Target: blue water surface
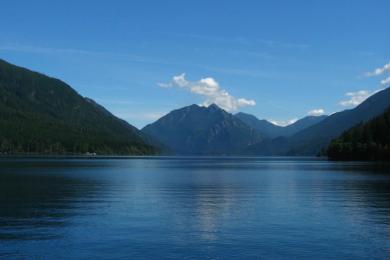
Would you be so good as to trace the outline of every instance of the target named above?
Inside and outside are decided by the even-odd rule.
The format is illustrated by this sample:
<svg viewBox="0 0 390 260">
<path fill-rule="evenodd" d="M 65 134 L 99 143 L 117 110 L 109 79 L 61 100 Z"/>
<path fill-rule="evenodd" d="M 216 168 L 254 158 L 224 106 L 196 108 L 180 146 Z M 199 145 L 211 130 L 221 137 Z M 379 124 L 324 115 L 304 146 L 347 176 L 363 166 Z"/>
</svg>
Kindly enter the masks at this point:
<svg viewBox="0 0 390 260">
<path fill-rule="evenodd" d="M 154 157 L 128 158 L 0 158 L 0 258 L 35 259 L 276 259 L 390 259 L 390 173 L 388 165 L 359 162 L 333 162 L 312 158 Z"/>
</svg>

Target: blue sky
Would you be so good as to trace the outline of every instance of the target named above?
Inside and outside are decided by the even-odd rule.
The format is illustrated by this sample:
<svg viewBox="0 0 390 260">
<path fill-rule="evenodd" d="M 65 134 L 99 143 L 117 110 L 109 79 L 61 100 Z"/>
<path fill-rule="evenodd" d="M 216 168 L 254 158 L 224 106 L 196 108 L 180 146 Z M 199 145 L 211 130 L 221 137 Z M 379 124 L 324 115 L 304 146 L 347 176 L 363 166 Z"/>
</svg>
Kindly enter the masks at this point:
<svg viewBox="0 0 390 260">
<path fill-rule="evenodd" d="M 383 87 L 379 82 L 385 78 L 365 75 L 390 62 L 390 49 L 390 1 L 315 1 L 244 1 L 46 1 L 14 1 L 2 1 L 0 21 L 0 58 L 64 80 L 84 96 L 90 97 L 139 128 L 171 110 L 187 105 L 209 103 L 218 99 L 226 93 L 235 102 L 240 98 L 257 103 L 244 103 L 231 107 L 232 112 L 241 111 L 281 123 L 305 116 L 313 109 L 320 113 L 322 108 L 327 114 L 352 107 L 366 96 Z M 177 84 L 172 77 L 184 74 L 185 85 Z M 217 87 L 219 91 L 206 94 L 202 91 L 209 86 Z"/>
</svg>

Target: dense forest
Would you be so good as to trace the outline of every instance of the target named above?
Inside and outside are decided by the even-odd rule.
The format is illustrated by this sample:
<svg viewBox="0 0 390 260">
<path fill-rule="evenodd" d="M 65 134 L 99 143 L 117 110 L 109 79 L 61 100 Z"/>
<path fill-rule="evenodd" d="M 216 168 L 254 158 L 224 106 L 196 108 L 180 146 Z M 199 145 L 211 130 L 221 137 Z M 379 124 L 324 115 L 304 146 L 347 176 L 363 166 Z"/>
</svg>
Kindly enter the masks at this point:
<svg viewBox="0 0 390 260">
<path fill-rule="evenodd" d="M 0 60 L 0 154 L 83 154 L 87 153 L 132 155 L 137 154 L 156 154 L 156 149 L 148 143 L 148 139 L 137 129 L 126 122 L 116 117 L 92 100 L 81 96 L 67 84 L 57 79 L 16 66 Z"/>
<path fill-rule="evenodd" d="M 330 145 L 327 151 L 328 156 L 332 159 L 339 160 L 375 160 L 390 161 L 390 107 L 384 114 L 371 120 L 366 123 L 362 123 L 355 127 L 343 133 L 340 137 L 333 140 Z"/>
</svg>

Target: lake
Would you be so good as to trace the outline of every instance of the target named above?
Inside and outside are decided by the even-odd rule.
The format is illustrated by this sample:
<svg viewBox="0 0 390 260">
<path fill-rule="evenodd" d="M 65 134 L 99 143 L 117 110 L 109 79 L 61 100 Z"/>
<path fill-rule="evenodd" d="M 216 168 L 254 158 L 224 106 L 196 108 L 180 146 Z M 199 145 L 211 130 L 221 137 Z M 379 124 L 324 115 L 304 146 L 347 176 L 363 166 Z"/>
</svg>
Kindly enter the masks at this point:
<svg viewBox="0 0 390 260">
<path fill-rule="evenodd" d="M 343 259 L 390 259 L 390 171 L 386 165 L 357 162 L 330 162 L 313 158 L 154 157 L 149 158 L 136 157 L 132 158 L 98 158 L 0 159 L 0 258 L 37 259 L 118 259 L 286 259 L 297 258 L 320 259 L 338 258 Z"/>
</svg>

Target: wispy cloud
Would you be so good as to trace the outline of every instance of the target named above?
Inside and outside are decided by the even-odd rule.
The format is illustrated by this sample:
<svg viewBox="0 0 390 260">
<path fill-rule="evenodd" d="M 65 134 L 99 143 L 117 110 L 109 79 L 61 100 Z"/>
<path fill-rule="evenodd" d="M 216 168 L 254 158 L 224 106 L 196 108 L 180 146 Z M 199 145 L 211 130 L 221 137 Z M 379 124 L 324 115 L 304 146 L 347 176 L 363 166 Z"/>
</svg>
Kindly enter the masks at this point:
<svg viewBox="0 0 390 260">
<path fill-rule="evenodd" d="M 356 106 L 360 104 L 366 100 L 368 98 L 374 94 L 382 90 L 380 89 L 381 90 L 370 91 L 366 90 L 362 90 L 354 92 L 349 92 L 344 95 L 349 98 L 345 99 L 347 100 L 343 100 L 338 103 L 341 105 L 347 107 L 352 106 Z"/>
<path fill-rule="evenodd" d="M 386 72 L 390 72 L 390 63 L 388 63 L 383 66 L 378 68 L 371 72 L 367 72 L 365 75 L 369 77 L 372 76 L 378 76 L 384 74 Z"/>
<path fill-rule="evenodd" d="M 389 86 L 390 84 L 390 77 L 385 78 L 387 79 L 381 80 L 381 84 L 385 86 Z"/>
<path fill-rule="evenodd" d="M 288 48 L 305 49 L 310 47 L 310 45 L 306 43 L 296 42 L 284 42 L 267 39 L 256 38 L 246 37 L 239 37 L 241 36 L 231 37 L 217 36 L 194 34 L 179 34 L 177 35 L 198 40 L 214 42 L 230 44 L 234 44 L 248 46 L 252 46 L 262 45 L 271 48 Z"/>
<path fill-rule="evenodd" d="M 193 64 L 193 65 L 202 69 L 207 70 L 214 72 L 222 73 L 230 75 L 234 75 L 250 77 L 255 78 L 261 78 L 266 79 L 275 78 L 276 76 L 274 72 L 263 72 L 258 70 L 242 69 L 238 68 L 220 67 L 215 67 L 200 65 Z"/>
<path fill-rule="evenodd" d="M 325 110 L 321 108 L 317 109 L 314 109 L 309 111 L 308 114 L 310 116 L 320 116 L 325 114 Z"/>
<path fill-rule="evenodd" d="M 27 53 L 52 54 L 58 53 L 69 54 L 76 54 L 91 55 L 104 54 L 101 52 L 97 52 L 79 49 L 65 48 L 56 48 L 42 47 L 34 46 L 20 45 L 16 44 L 11 46 L 7 45 L 4 45 L 0 46 L 0 50 L 3 51 L 25 52 Z"/>
<path fill-rule="evenodd" d="M 140 55 L 128 53 L 120 53 L 98 50 L 94 51 L 82 49 L 62 48 L 55 48 L 38 46 L 34 46 L 14 44 L 15 45 L 0 45 L 0 51 L 22 52 L 35 54 L 54 55 L 60 55 L 64 57 L 75 56 L 83 56 L 95 57 L 105 62 L 109 59 L 119 59 L 134 63 L 179 67 L 188 66 L 197 68 L 213 72 L 223 73 L 225 74 L 259 78 L 273 78 L 276 76 L 269 72 L 265 72 L 257 70 L 253 70 L 244 68 L 239 68 L 219 66 L 210 66 L 207 64 L 202 64 L 190 62 L 172 61 L 173 60 L 144 57 Z M 268 57 L 266 53 L 257 53 L 246 53 L 248 55 Z"/>
<path fill-rule="evenodd" d="M 380 89 L 372 91 L 366 90 L 362 90 L 354 92 L 349 92 L 345 94 L 348 98 L 348 99 L 340 101 L 339 104 L 346 107 L 352 106 L 356 106 L 360 104 L 366 100 L 366 99 L 380 91 L 384 89 L 382 88 L 390 85 L 390 76 L 387 76 L 386 78 L 380 81 L 380 83 L 382 87 Z M 366 77 L 371 77 L 384 75 L 390 73 L 390 63 L 388 63 L 380 67 L 376 68 L 374 71 L 368 72 L 364 74 Z"/>
<path fill-rule="evenodd" d="M 186 79 L 184 73 L 173 77 L 172 81 L 168 83 L 158 83 L 159 86 L 168 88 L 173 87 L 177 87 L 189 91 L 194 94 L 202 96 L 205 99 L 201 105 L 208 106 L 214 103 L 225 110 L 230 112 L 235 111 L 244 106 L 253 106 L 257 103 L 254 100 L 242 98 L 236 98 L 228 93 L 226 90 L 220 88 L 219 83 L 213 78 L 209 77 L 200 79 L 201 80 L 191 82 Z"/>
<path fill-rule="evenodd" d="M 36 46 L 22 45 L 16 44 L 11 46 L 9 45 L 0 45 L 0 51 L 22 52 L 35 54 L 56 55 L 61 55 L 64 57 L 68 57 L 69 55 L 88 56 L 92 56 L 101 59 L 105 61 L 109 58 L 112 59 L 119 59 L 134 63 L 153 64 L 159 65 L 174 66 L 179 66 L 188 65 L 187 63 L 175 62 L 160 59 L 150 58 L 144 57 L 136 54 L 126 53 L 118 53 L 98 50 L 96 51 L 82 49 L 62 48 L 56 48 Z"/>
<path fill-rule="evenodd" d="M 298 121 L 298 118 L 293 118 L 295 119 L 285 120 L 267 120 L 270 122 L 275 125 L 284 127 L 289 125 L 293 124 Z"/>
</svg>

